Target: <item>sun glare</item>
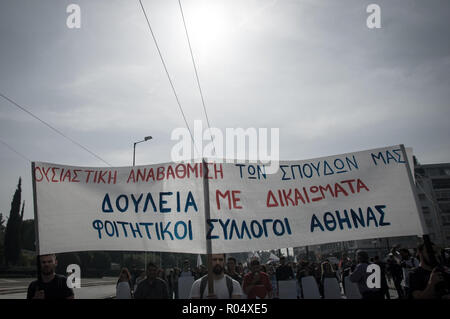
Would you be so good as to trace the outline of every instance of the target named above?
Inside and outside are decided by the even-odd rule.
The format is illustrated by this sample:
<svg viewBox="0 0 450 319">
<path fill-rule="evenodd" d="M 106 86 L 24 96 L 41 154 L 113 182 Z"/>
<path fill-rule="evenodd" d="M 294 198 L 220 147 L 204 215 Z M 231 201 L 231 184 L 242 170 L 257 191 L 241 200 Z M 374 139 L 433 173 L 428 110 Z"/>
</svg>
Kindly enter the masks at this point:
<svg viewBox="0 0 450 319">
<path fill-rule="evenodd" d="M 217 2 L 201 0 L 194 6 L 184 8 L 184 12 L 187 26 L 192 45 L 193 45 L 200 54 L 207 55 L 211 53 L 225 44 L 229 35 L 227 23 L 227 17 L 225 8 L 223 4 Z"/>
</svg>

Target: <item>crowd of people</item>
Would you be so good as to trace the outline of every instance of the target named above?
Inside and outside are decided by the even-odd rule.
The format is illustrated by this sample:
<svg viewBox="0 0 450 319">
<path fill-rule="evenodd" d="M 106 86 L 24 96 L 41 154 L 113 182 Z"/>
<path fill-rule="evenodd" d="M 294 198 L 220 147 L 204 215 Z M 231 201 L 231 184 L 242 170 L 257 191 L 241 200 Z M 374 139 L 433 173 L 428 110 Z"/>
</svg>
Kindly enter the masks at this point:
<svg viewBox="0 0 450 319">
<path fill-rule="evenodd" d="M 339 262 L 326 258 L 317 263 L 302 259 L 298 262 L 289 261 L 282 255 L 278 262 L 269 262 L 261 265 L 259 258 L 253 258 L 247 263 L 238 262 L 234 257 L 223 254 L 212 254 L 211 265 L 213 278 L 208 278 L 207 266 L 191 267 L 189 260 L 185 260 L 182 268 L 161 269 L 152 263 L 148 263 L 146 271 L 136 270 L 132 273 L 126 268 L 122 268 L 116 287 L 116 299 L 181 299 L 178 284 L 181 277 L 193 277 L 194 281 L 188 298 L 259 299 L 279 299 L 279 281 L 297 280 L 297 298 L 303 298 L 302 279 L 306 277 L 314 278 L 322 298 L 324 298 L 324 284 L 327 278 L 335 278 L 345 296 L 347 276 L 358 288 L 362 299 L 391 299 L 390 286 L 398 299 L 431 299 L 450 298 L 450 282 L 449 259 L 438 247 L 431 245 L 433 254 L 422 244 L 413 252 L 407 249 L 393 249 L 389 255 L 382 259 L 378 256 L 369 258 L 368 252 L 360 251 L 354 256 L 343 255 Z M 74 298 L 73 290 L 64 285 L 64 276 L 55 275 L 56 261 L 55 255 L 40 256 L 41 279 L 30 283 L 27 299 L 44 298 Z M 367 278 L 372 274 L 366 270 L 371 263 L 379 266 L 381 278 L 379 287 L 368 287 Z M 208 288 L 210 282 L 215 282 L 211 289 Z"/>
<path fill-rule="evenodd" d="M 225 262 L 225 254 L 222 259 L 218 274 L 214 274 L 216 280 L 222 274 L 232 279 L 234 284 L 238 283 L 241 290 L 235 293 L 241 298 L 254 299 L 273 298 L 279 298 L 278 281 L 293 280 L 298 281 L 297 298 L 303 298 L 302 285 L 302 278 L 312 276 L 315 280 L 321 296 L 324 299 L 324 283 L 327 278 L 335 278 L 342 289 L 342 293 L 346 295 L 345 278 L 349 277 L 350 281 L 357 285 L 361 298 L 366 299 L 391 299 L 450 298 L 450 284 L 449 257 L 440 253 L 437 247 L 433 246 L 436 252 L 436 257 L 440 262 L 438 267 L 432 265 L 423 244 L 413 251 L 405 248 L 399 249 L 393 249 L 384 259 L 377 256 L 370 258 L 367 252 L 359 251 L 354 258 L 344 254 L 337 264 L 326 258 L 319 262 L 313 262 L 303 259 L 298 262 L 288 262 L 286 258 L 282 256 L 278 262 L 270 262 L 262 265 L 257 258 L 252 259 L 248 264 L 239 262 L 233 257 L 228 257 Z M 204 265 L 192 268 L 187 259 L 181 269 L 158 270 L 157 277 L 166 283 L 169 298 L 178 299 L 178 278 L 184 276 L 193 276 L 197 283 L 192 286 L 199 286 L 203 277 L 205 282 L 208 272 Z M 367 279 L 369 275 L 367 268 L 371 263 L 379 266 L 381 277 L 379 288 L 371 288 L 367 286 Z M 193 295 L 191 290 L 190 298 L 203 297 L 204 285 L 201 290 Z M 139 284 L 131 281 L 130 290 L 134 287 L 139 291 Z M 140 296 L 135 294 L 135 299 Z M 229 297 L 233 296 L 230 292 Z M 224 288 L 226 283 L 224 279 Z"/>
</svg>

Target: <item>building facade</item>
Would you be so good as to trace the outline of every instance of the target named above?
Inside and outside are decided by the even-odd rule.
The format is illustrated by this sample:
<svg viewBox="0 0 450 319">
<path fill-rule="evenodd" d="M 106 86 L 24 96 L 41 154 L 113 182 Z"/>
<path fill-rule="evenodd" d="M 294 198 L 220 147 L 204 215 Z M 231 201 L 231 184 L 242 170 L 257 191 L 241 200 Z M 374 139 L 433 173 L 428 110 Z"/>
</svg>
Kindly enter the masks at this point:
<svg viewBox="0 0 450 319">
<path fill-rule="evenodd" d="M 429 234 L 432 241 L 441 247 L 446 248 L 450 247 L 450 163 L 432 164 L 421 165 L 414 157 L 415 184 L 425 232 Z M 337 255 L 343 251 L 351 253 L 360 250 L 364 250 L 368 252 L 370 256 L 378 255 L 382 257 L 386 256 L 393 247 L 408 248 L 412 250 L 421 242 L 422 238 L 418 236 L 405 236 L 401 237 L 377 238 L 363 240 L 339 242 L 320 245 L 309 246 L 308 250 L 321 258 L 331 255 Z M 304 255 L 305 251 L 304 247 L 296 249 L 296 253 Z"/>
<path fill-rule="evenodd" d="M 425 225 L 430 235 L 430 239 L 441 247 L 450 247 L 450 163 L 443 163 L 441 164 L 433 164 L 421 165 L 419 164 L 415 166 L 415 171 L 417 190 Z"/>
</svg>

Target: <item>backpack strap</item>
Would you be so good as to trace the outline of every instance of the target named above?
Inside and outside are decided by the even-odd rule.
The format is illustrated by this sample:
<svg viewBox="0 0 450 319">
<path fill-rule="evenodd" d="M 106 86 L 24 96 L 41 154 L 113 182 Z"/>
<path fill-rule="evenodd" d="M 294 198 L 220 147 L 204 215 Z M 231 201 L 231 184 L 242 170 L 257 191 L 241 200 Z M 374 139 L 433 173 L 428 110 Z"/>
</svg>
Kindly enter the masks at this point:
<svg viewBox="0 0 450 319">
<path fill-rule="evenodd" d="M 205 290 L 207 284 L 208 276 L 209 275 L 206 275 L 201 278 L 200 287 L 200 299 L 203 299 L 203 294 Z"/>
<path fill-rule="evenodd" d="M 208 279 L 208 275 L 206 275 L 202 277 L 200 283 L 200 299 L 203 299 L 203 295 L 206 288 L 207 283 Z M 226 280 L 226 283 L 229 294 L 229 299 L 233 298 L 232 297 L 233 288 L 233 284 L 232 280 L 228 275 L 224 275 Z"/>
<path fill-rule="evenodd" d="M 226 281 L 227 286 L 229 294 L 229 299 L 232 299 L 233 285 L 232 278 L 227 275 L 225 275 Z"/>
</svg>

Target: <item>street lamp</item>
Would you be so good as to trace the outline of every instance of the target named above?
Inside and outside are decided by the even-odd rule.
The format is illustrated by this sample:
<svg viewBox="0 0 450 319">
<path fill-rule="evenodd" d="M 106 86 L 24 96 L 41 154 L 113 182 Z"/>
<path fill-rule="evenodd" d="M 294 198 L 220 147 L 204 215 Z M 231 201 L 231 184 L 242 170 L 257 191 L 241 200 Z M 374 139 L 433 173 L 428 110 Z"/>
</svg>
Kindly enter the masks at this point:
<svg viewBox="0 0 450 319">
<path fill-rule="evenodd" d="M 133 168 L 135 165 L 135 153 L 136 145 L 139 143 L 145 142 L 152 139 L 152 136 L 146 136 L 143 140 L 135 142 L 134 141 L 133 148 Z M 147 261 L 147 253 L 145 250 L 144 255 L 144 269 L 146 273 Z"/>
<path fill-rule="evenodd" d="M 144 142 L 149 140 L 152 139 L 152 136 L 147 136 L 144 138 L 145 139 L 140 141 L 134 142 L 133 149 L 133 168 L 135 165 L 135 154 L 136 144 Z"/>
</svg>

